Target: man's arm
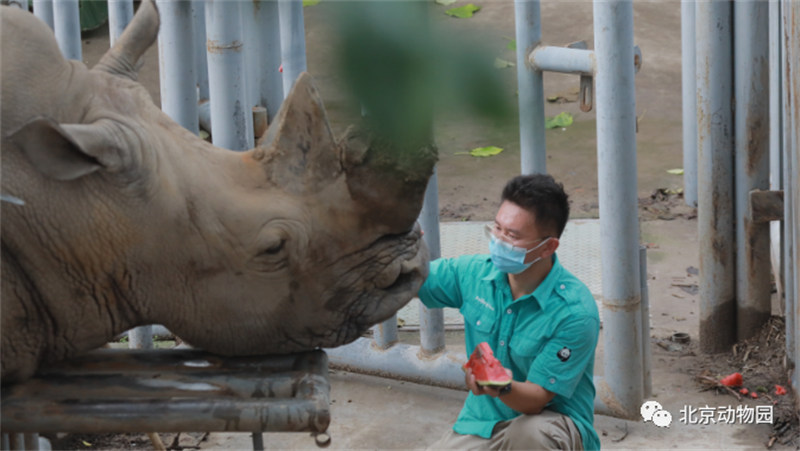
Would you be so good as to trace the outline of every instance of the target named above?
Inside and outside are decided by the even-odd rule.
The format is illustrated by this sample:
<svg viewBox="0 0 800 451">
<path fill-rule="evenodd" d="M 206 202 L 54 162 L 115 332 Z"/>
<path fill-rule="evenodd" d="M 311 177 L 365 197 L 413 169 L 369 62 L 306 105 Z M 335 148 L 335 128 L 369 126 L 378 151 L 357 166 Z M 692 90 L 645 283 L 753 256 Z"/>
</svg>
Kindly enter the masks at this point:
<svg viewBox="0 0 800 451">
<path fill-rule="evenodd" d="M 539 414 L 544 408 L 554 397 L 555 393 L 551 392 L 532 382 L 527 382 L 511 381 L 511 391 L 501 395 L 501 388 L 489 386 L 481 386 L 476 383 L 475 377 L 469 368 L 466 373 L 465 380 L 467 386 L 474 395 L 488 395 L 499 399 L 506 405 L 514 410 L 524 414 Z"/>
</svg>

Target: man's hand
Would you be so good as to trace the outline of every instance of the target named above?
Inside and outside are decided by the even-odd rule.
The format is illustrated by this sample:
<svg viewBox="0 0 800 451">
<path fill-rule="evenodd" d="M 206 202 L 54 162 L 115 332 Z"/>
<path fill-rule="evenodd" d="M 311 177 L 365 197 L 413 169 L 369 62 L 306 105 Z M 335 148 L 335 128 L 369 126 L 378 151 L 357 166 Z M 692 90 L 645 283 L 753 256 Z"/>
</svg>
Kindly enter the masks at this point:
<svg viewBox="0 0 800 451">
<path fill-rule="evenodd" d="M 472 373 L 472 369 L 467 369 L 465 375 L 465 383 L 468 389 L 475 395 L 488 395 L 495 398 L 499 396 L 502 386 L 483 386 L 478 384 L 475 377 Z M 510 378 L 512 375 L 511 370 L 504 368 Z"/>
</svg>

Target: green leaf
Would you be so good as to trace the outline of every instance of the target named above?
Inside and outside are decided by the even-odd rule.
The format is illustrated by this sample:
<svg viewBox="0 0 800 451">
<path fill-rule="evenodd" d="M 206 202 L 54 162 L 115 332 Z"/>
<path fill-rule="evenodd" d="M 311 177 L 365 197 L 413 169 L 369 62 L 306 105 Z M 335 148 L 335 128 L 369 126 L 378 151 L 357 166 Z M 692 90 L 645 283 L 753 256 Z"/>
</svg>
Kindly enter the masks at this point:
<svg viewBox="0 0 800 451">
<path fill-rule="evenodd" d="M 509 50 L 516 51 L 516 40 L 514 39 L 510 39 L 508 44 L 506 48 Z"/>
<path fill-rule="evenodd" d="M 447 6 L 452 4 L 456 2 L 458 0 L 435 0 L 435 3 L 445 6 Z"/>
<path fill-rule="evenodd" d="M 497 69 L 502 69 L 515 66 L 515 63 L 514 63 L 510 61 L 499 58 L 496 58 L 494 62 L 494 67 L 499 68 Z"/>
<path fill-rule="evenodd" d="M 681 168 L 676 168 L 674 169 L 670 169 L 666 171 L 668 173 L 674 175 L 682 175 L 684 174 L 684 170 Z"/>
<path fill-rule="evenodd" d="M 445 11 L 445 14 L 458 18 L 469 18 L 473 16 L 473 14 L 482 8 L 471 3 L 470 3 L 459 7 L 450 9 Z"/>
<path fill-rule="evenodd" d="M 484 147 L 481 147 L 473 149 L 468 153 L 475 157 L 488 157 L 496 155 L 502 152 L 504 149 L 494 146 L 488 146 Z"/>
<path fill-rule="evenodd" d="M 548 129 L 558 128 L 563 127 L 567 127 L 573 123 L 573 116 L 567 112 L 563 112 L 558 115 L 554 117 L 546 119 L 545 123 L 545 127 Z"/>
<path fill-rule="evenodd" d="M 312 6 L 319 4 L 321 0 L 303 0 L 303 7 Z"/>
</svg>

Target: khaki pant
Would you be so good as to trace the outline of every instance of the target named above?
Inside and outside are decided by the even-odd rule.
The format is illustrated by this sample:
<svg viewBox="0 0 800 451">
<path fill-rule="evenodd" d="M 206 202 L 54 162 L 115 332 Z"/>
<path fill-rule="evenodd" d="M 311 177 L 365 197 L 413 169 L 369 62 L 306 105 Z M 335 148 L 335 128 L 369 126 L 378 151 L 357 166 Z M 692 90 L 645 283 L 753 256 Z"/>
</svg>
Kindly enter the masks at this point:
<svg viewBox="0 0 800 451">
<path fill-rule="evenodd" d="M 487 449 L 500 450 L 584 450 L 580 432 L 569 417 L 549 410 L 543 410 L 539 415 L 522 415 L 511 420 L 499 423 L 495 426 L 491 438 L 487 439 L 474 435 L 464 435 L 456 433 L 451 429 L 438 441 L 428 448 L 433 450 L 440 449 L 479 450 Z"/>
</svg>

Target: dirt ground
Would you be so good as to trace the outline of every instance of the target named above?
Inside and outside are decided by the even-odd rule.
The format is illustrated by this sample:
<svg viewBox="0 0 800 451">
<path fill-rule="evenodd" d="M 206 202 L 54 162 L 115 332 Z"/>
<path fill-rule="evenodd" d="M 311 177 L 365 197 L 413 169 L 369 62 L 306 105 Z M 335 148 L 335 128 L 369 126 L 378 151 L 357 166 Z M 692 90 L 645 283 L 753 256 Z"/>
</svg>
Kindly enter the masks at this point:
<svg viewBox="0 0 800 451">
<path fill-rule="evenodd" d="M 678 192 L 683 185 L 682 176 L 669 174 L 667 170 L 682 167 L 680 28 L 680 2 L 660 1 L 638 1 L 634 3 L 635 43 L 641 48 L 644 63 L 636 79 L 638 193 L 642 226 L 642 242 L 648 245 L 649 290 L 651 294 L 651 324 L 654 397 L 677 413 L 679 404 L 707 402 L 734 405 L 741 402 L 725 389 L 708 388 L 704 375 L 714 380 L 738 370 L 743 374 L 746 386 L 771 402 L 776 401 L 775 427 L 753 427 L 755 437 L 746 438 L 746 431 L 730 441 L 717 444 L 723 448 L 772 444 L 775 449 L 796 449 L 800 444 L 796 410 L 792 409 L 791 395 L 774 396 L 774 384 L 788 387 L 782 359 L 781 320 L 773 320 L 756 340 L 737 345 L 735 353 L 709 357 L 698 353 L 694 339 L 699 335 L 697 280 L 696 211 L 686 206 Z M 517 124 L 495 128 L 469 117 L 437 118 L 436 138 L 440 151 L 438 175 L 441 221 L 492 220 L 504 181 L 519 173 L 519 138 Z M 576 118 L 571 126 L 547 131 L 547 170 L 566 187 L 572 203 L 572 218 L 589 218 L 598 216 L 596 147 L 594 113 L 582 113 L 574 101 L 546 104 L 547 117 L 567 110 Z M 330 67 L 335 36 L 331 35 L 328 19 L 337 2 L 324 2 L 305 10 L 308 69 L 315 78 L 329 110 L 334 130 L 341 133 L 354 112 Z M 514 62 L 515 54 L 506 47 L 514 32 L 513 1 L 477 0 L 482 9 L 471 19 L 453 19 L 441 14 L 436 19 L 455 33 L 482 34 L 499 58 Z M 542 1 L 544 43 L 558 45 L 586 39 L 592 49 L 592 2 Z M 81 437 L 60 444 L 67 449 L 146 449 L 150 443 L 143 437 L 114 436 L 106 439 Z M 617 440 L 621 434 L 605 419 L 598 428 L 605 447 L 619 448 L 655 446 L 645 440 L 652 430 L 632 428 L 631 436 Z M 545 74 L 545 95 L 574 99 L 579 81 L 577 76 Z M 107 31 L 103 28 L 84 36 L 84 58 L 90 66 L 97 61 L 108 46 Z M 139 79 L 159 102 L 158 55 L 155 47 L 149 51 Z M 488 144 L 506 149 L 501 154 L 487 159 L 455 154 Z M 516 67 L 502 69 L 509 97 L 515 104 Z M 692 340 L 687 346 L 668 341 L 675 332 L 687 332 Z M 198 443 L 201 448 L 227 447 L 222 441 Z M 682 441 L 673 439 L 662 446 L 683 448 Z M 191 445 L 200 437 L 183 437 L 182 446 Z M 701 447 L 702 442 L 694 441 L 691 447 Z M 641 432 L 641 441 L 636 442 L 636 431 Z M 368 448 L 381 448 L 379 444 L 368 444 Z M 742 403 L 758 402 L 743 398 Z M 164 436 L 167 445 L 172 436 Z"/>
</svg>

